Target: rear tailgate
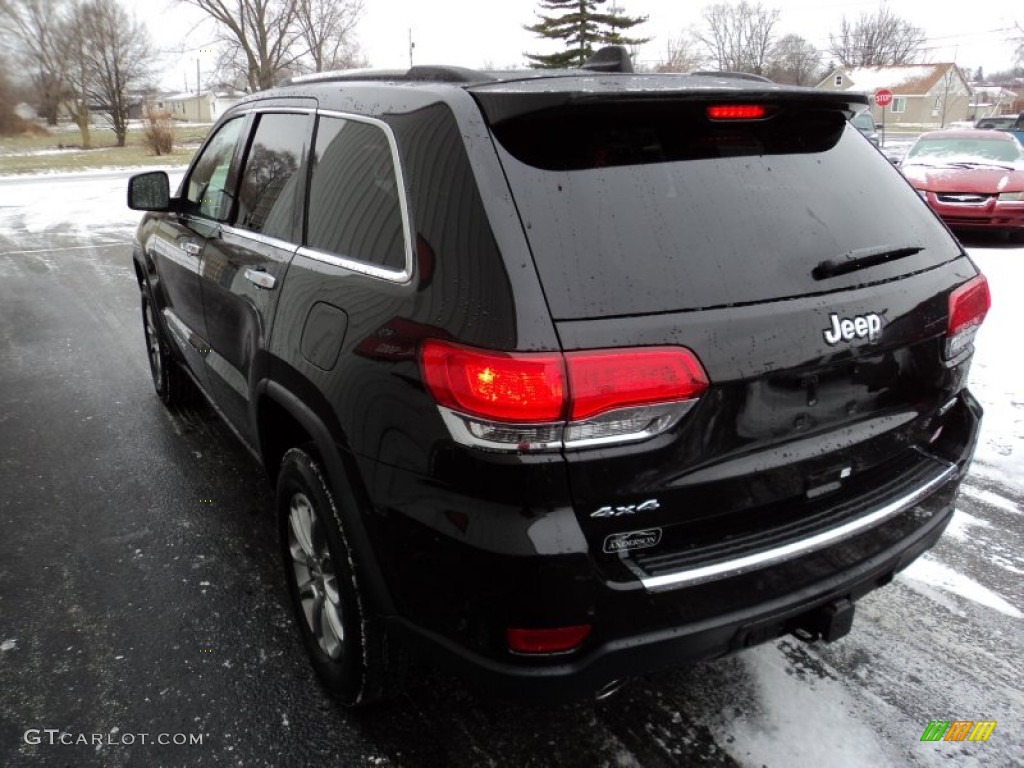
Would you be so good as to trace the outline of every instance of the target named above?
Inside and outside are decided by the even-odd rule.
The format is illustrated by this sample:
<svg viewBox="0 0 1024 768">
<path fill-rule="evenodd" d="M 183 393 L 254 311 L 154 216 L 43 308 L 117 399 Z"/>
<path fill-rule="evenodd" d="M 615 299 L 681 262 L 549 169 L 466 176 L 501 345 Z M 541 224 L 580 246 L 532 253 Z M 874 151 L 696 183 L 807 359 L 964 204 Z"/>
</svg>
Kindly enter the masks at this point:
<svg viewBox="0 0 1024 768">
<path fill-rule="evenodd" d="M 826 529 L 951 474 L 936 435 L 943 422 L 942 410 L 963 387 L 967 362 L 944 360 L 949 292 L 977 274 L 957 243 L 889 163 L 847 124 L 849 104 L 840 97 L 766 87 L 759 93 L 712 89 L 631 96 L 597 83 L 573 92 L 537 94 L 532 84 L 473 92 L 492 123 L 496 146 L 523 221 L 538 272 L 565 350 L 677 345 L 695 352 L 711 384 L 692 411 L 668 432 L 643 442 L 566 451 L 574 504 L 595 558 L 611 579 L 625 578 L 630 558 L 647 562 L 646 573 L 719 560 Z M 724 111 L 755 119 L 711 119 L 708 108 L 753 107 L 754 111 Z"/>
</svg>

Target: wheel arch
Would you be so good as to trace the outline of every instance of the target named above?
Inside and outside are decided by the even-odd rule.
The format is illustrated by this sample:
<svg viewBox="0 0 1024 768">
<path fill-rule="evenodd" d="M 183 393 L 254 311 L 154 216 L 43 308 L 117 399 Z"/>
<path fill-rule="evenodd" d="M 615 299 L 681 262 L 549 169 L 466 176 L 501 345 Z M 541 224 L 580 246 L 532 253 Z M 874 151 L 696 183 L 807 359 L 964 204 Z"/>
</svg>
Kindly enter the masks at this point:
<svg viewBox="0 0 1024 768">
<path fill-rule="evenodd" d="M 369 495 L 354 457 L 342 447 L 323 419 L 312 407 L 289 388 L 276 380 L 264 379 L 256 388 L 257 436 L 261 458 L 272 482 L 276 481 L 282 458 L 290 448 L 311 444 L 315 447 L 318 460 L 322 463 L 333 499 L 345 526 L 345 531 L 375 612 L 382 615 L 394 614 L 393 604 L 366 528 L 364 517 L 372 508 Z"/>
</svg>

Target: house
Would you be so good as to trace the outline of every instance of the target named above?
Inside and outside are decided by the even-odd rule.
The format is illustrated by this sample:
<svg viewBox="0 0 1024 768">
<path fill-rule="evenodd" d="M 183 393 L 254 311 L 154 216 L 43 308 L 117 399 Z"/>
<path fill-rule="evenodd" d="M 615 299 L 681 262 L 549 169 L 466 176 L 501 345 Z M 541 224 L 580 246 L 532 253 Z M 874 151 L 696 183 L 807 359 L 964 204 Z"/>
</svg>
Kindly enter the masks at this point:
<svg viewBox="0 0 1024 768">
<path fill-rule="evenodd" d="M 161 112 L 169 112 L 173 119 L 187 122 L 208 123 L 216 121 L 228 108 L 247 94 L 225 89 L 224 91 L 203 91 L 199 93 L 189 92 L 159 96 L 150 101 L 149 109 Z"/>
<path fill-rule="evenodd" d="M 1015 105 L 1020 97 L 1019 93 L 998 85 L 989 86 L 973 84 L 969 118 L 973 121 L 981 118 L 1005 115 L 1016 115 L 1019 110 L 1015 109 Z"/>
<path fill-rule="evenodd" d="M 892 127 L 901 125 L 939 127 L 968 119 L 971 100 L 971 88 L 960 68 L 952 63 L 938 63 L 879 67 L 835 67 L 817 87 L 828 90 L 857 92 L 872 96 L 880 89 L 886 89 L 894 93 L 891 104 L 883 109 L 872 102 L 871 110 L 876 122 Z"/>
</svg>

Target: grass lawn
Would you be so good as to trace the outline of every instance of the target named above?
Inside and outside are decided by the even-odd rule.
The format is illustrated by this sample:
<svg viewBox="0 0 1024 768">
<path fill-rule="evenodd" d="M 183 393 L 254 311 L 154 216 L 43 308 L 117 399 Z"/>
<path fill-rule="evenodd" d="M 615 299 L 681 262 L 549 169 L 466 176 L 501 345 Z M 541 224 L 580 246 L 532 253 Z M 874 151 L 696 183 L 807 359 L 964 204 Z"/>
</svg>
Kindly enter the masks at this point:
<svg viewBox="0 0 1024 768">
<path fill-rule="evenodd" d="M 73 171 L 114 167 L 133 167 L 177 165 L 187 164 L 206 135 L 210 125 L 175 125 L 175 145 L 171 154 L 156 156 L 143 144 L 143 128 L 133 126 L 128 133 L 125 147 L 116 147 L 114 134 L 109 128 L 95 127 L 91 133 L 93 149 L 81 150 L 81 134 L 75 126 L 63 124 L 49 129 L 46 134 L 25 134 L 17 136 L 0 136 L 0 175 Z"/>
</svg>

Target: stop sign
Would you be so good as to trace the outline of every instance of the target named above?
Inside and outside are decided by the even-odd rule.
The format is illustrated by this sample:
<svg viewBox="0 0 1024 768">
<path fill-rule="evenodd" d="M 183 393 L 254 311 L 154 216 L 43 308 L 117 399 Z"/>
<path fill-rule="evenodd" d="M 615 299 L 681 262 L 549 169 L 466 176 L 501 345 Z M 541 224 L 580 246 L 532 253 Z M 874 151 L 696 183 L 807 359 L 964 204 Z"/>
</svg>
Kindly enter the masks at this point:
<svg viewBox="0 0 1024 768">
<path fill-rule="evenodd" d="M 880 107 L 886 107 L 893 101 L 893 94 L 891 90 L 885 89 L 884 88 L 876 91 L 874 95 L 874 102 Z"/>
</svg>

